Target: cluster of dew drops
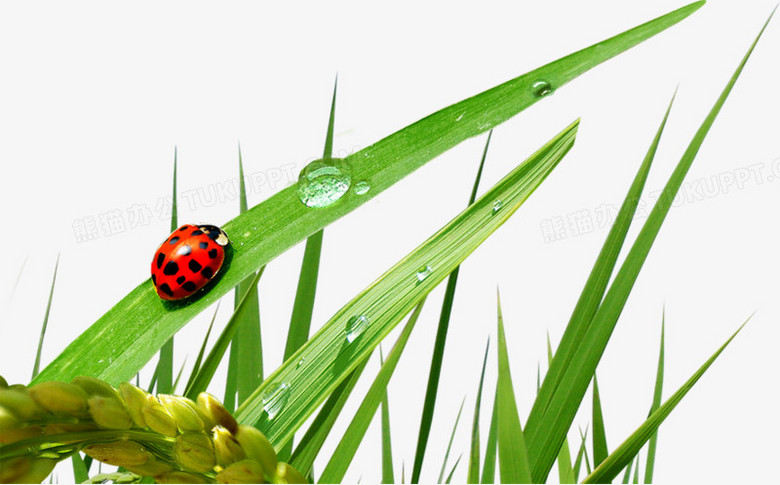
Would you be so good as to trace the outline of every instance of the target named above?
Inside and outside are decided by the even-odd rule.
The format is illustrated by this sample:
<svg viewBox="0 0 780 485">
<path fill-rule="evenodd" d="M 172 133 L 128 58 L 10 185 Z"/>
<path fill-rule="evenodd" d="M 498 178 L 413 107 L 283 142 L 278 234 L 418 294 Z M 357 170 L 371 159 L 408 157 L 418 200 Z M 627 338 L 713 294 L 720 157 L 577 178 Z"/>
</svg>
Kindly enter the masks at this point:
<svg viewBox="0 0 780 485">
<path fill-rule="evenodd" d="M 361 196 L 367 194 L 372 187 L 366 179 L 353 182 L 352 169 L 345 159 L 333 158 L 317 159 L 309 164 L 300 172 L 297 189 L 298 197 L 305 206 L 312 208 L 321 208 L 329 206 L 340 199 L 351 190 L 356 195 Z M 290 393 L 290 385 L 285 382 L 278 382 L 265 392 L 262 398 L 263 409 L 270 421 L 286 406 Z M 346 343 L 351 344 L 366 331 L 370 323 L 370 318 L 362 314 L 350 317 L 347 322 L 345 332 Z M 537 80 L 531 84 L 531 93 L 539 98 L 552 94 L 554 90 L 549 81 Z M 426 264 L 420 267 L 413 276 L 420 284 L 431 275 L 433 270 L 431 266 Z M 504 207 L 502 200 L 496 200 L 490 209 L 493 215 L 497 213 Z M 300 369 L 306 361 L 302 357 L 295 366 Z M 460 121 L 464 115 L 461 114 L 456 121 Z"/>
</svg>

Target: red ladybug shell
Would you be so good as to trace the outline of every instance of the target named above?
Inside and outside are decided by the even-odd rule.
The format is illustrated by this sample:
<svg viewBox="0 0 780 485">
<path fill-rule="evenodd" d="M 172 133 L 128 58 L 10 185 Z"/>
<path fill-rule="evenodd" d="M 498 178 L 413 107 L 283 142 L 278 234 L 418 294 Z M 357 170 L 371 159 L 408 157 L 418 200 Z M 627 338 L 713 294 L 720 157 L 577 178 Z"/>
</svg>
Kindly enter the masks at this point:
<svg viewBox="0 0 780 485">
<path fill-rule="evenodd" d="M 173 232 L 157 250 L 151 265 L 151 279 L 160 298 L 164 300 L 176 300 L 188 297 L 206 285 L 217 273 L 223 264 L 225 253 L 224 247 L 229 243 L 227 235 L 221 228 L 211 225 L 183 225 Z"/>
</svg>

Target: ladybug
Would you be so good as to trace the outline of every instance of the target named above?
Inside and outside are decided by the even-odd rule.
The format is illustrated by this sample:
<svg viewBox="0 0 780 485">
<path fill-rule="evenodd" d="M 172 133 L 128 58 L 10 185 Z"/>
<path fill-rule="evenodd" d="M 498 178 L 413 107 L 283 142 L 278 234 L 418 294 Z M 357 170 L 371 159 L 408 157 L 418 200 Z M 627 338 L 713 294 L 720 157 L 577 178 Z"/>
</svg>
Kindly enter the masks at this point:
<svg viewBox="0 0 780 485">
<path fill-rule="evenodd" d="M 230 242 L 226 233 L 219 227 L 212 225 L 183 225 L 171 234 L 157 250 L 151 265 L 151 279 L 160 298 L 164 300 L 177 300 L 189 297 L 204 286 L 217 274 L 223 263 L 225 255 L 225 246 Z"/>
</svg>

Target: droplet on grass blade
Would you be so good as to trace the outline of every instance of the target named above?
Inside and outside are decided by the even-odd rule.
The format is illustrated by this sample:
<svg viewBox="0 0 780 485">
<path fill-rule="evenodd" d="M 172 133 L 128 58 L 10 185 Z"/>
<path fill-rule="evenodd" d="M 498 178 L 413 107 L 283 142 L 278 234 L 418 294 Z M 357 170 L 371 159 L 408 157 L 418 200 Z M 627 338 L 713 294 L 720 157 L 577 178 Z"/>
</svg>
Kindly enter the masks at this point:
<svg viewBox="0 0 780 485">
<path fill-rule="evenodd" d="M 493 214 L 497 213 L 503 206 L 503 202 L 500 200 L 496 200 L 493 205 L 492 210 Z"/>
<path fill-rule="evenodd" d="M 432 270 L 432 269 L 429 265 L 425 265 L 417 271 L 416 276 L 419 282 L 423 281 L 431 274 Z"/>
<path fill-rule="evenodd" d="M 363 195 L 367 193 L 370 189 L 370 183 L 367 181 L 360 181 L 355 184 L 354 191 L 355 195 Z"/>
<path fill-rule="evenodd" d="M 544 80 L 536 80 L 531 86 L 531 91 L 533 95 L 539 98 L 552 94 L 554 90 L 553 86 L 548 81 Z"/>
<path fill-rule="evenodd" d="M 343 196 L 349 189 L 352 182 L 351 169 L 348 163 L 342 159 L 333 158 L 315 160 L 307 165 L 300 173 L 298 183 L 298 195 L 300 199 L 307 207 L 320 208 L 330 205 Z"/>
<path fill-rule="evenodd" d="M 274 418 L 278 413 L 287 403 L 289 396 L 289 384 L 282 382 L 273 387 L 264 394 L 262 400 L 263 408 L 268 417 L 269 420 Z"/>
<path fill-rule="evenodd" d="M 369 318 L 363 315 L 358 315 L 350 318 L 347 323 L 346 334 L 346 339 L 348 343 L 351 343 L 364 333 L 369 324 Z"/>
</svg>

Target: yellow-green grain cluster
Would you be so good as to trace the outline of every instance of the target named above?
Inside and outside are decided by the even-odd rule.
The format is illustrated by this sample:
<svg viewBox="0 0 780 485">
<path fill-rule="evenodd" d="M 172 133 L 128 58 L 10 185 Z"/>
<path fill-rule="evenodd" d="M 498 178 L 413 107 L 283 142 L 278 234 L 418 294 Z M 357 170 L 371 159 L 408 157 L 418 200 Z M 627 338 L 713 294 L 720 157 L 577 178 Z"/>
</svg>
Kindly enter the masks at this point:
<svg viewBox="0 0 780 485">
<path fill-rule="evenodd" d="M 304 477 L 288 464 L 279 461 L 272 445 L 260 431 L 250 426 L 240 425 L 215 397 L 201 392 L 196 402 L 183 397 L 168 395 L 153 396 L 129 383 L 121 383 L 118 390 L 103 381 L 89 377 L 78 377 L 69 382 L 43 382 L 33 386 L 9 385 L 0 376 L 0 483 L 26 483 L 39 482 L 49 475 L 57 462 L 80 450 L 98 461 L 124 468 L 139 475 L 153 477 L 159 483 L 305 483 Z"/>
</svg>

